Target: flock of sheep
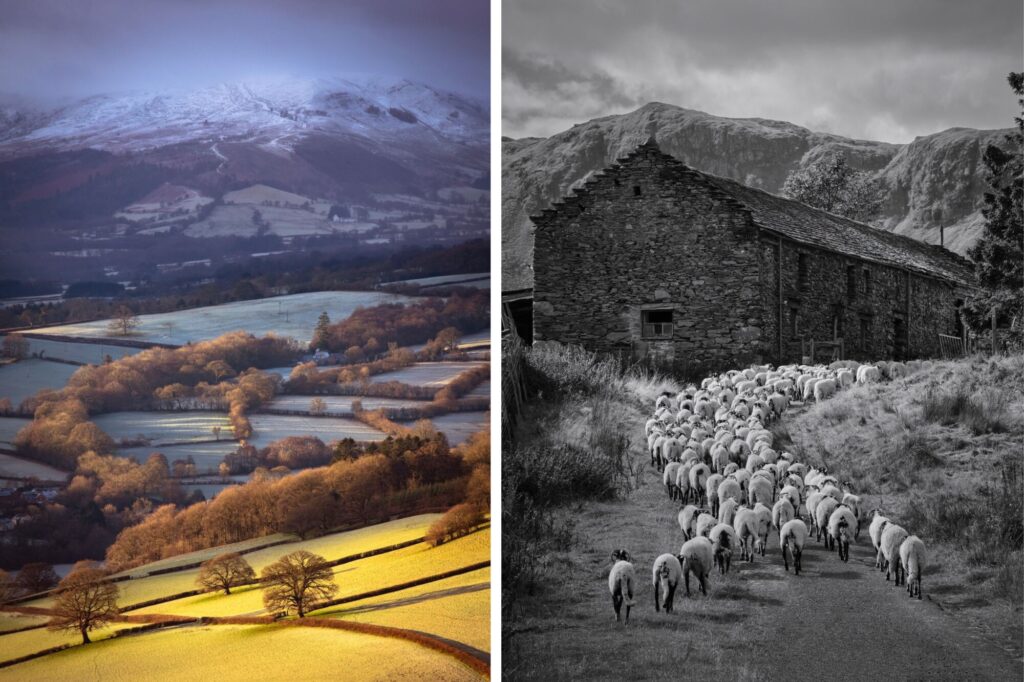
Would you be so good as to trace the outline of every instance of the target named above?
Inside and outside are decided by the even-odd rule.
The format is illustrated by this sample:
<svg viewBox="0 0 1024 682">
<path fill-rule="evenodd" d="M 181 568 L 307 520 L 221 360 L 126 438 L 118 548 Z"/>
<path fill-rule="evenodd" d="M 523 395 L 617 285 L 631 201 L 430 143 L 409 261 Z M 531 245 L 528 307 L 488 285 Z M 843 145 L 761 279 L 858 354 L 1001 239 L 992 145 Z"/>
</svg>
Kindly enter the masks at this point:
<svg viewBox="0 0 1024 682">
<path fill-rule="evenodd" d="M 705 595 L 709 576 L 716 566 L 722 574 L 729 572 L 733 552 L 738 549 L 740 560 L 754 561 L 757 554 L 764 557 L 770 528 L 776 528 L 785 568 L 800 575 L 802 550 L 811 532 L 843 561 L 848 561 L 850 539 L 857 540 L 863 522 L 870 519 L 869 534 L 876 551 L 876 567 L 920 599 L 925 553 L 923 541 L 874 510 L 865 515 L 860 498 L 826 471 L 796 461 L 791 453 L 774 449 L 774 436 L 768 428 L 794 402 L 821 401 L 850 386 L 899 378 L 916 369 L 916 363 L 883 362 L 865 366 L 852 361 L 839 361 L 827 366 L 757 366 L 703 379 L 700 388 L 691 385 L 677 395 L 663 394 L 657 399 L 654 414 L 645 425 L 652 466 L 658 467 L 669 498 L 682 506 L 677 517 L 685 541 L 678 555 L 665 552 L 653 564 L 652 578 L 656 611 L 672 612 L 675 593 L 681 580 L 689 597 L 691 573 Z M 634 599 L 635 570 L 630 553 L 621 549 L 612 553 L 613 564 L 608 580 L 617 622 L 624 604 L 627 624 Z M 806 523 L 801 517 L 801 509 L 806 510 Z"/>
</svg>

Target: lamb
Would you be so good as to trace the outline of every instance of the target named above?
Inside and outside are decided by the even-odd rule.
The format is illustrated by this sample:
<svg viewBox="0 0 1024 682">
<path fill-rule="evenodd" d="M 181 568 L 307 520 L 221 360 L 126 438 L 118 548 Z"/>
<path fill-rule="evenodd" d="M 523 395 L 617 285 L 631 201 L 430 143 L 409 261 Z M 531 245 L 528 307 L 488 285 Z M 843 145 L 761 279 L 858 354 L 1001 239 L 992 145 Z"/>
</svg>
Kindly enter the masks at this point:
<svg viewBox="0 0 1024 682">
<path fill-rule="evenodd" d="M 633 599 L 633 585 L 635 581 L 635 570 L 628 552 L 624 550 L 617 550 L 612 553 L 612 558 L 615 562 L 609 574 L 608 582 L 616 618 L 616 622 L 620 622 L 620 610 L 624 603 L 626 607 L 625 616 L 625 623 L 628 624 L 630 609 L 635 603 Z"/>
<path fill-rule="evenodd" d="M 764 476 L 753 476 L 748 485 L 748 497 L 752 504 L 761 503 L 767 506 L 772 505 L 774 501 L 774 487 L 770 481 Z"/>
<path fill-rule="evenodd" d="M 719 523 L 710 531 L 709 538 L 712 543 L 714 554 L 714 563 L 719 567 L 722 574 L 728 573 L 731 562 L 732 549 L 736 544 L 736 536 L 734 528 L 730 524 L 724 523 Z"/>
<path fill-rule="evenodd" d="M 731 498 L 728 498 L 724 501 L 720 502 L 719 511 L 717 518 L 720 523 L 724 523 L 733 524 L 734 516 L 739 505 L 735 499 Z"/>
<path fill-rule="evenodd" d="M 684 543 L 678 557 L 681 562 L 684 578 L 684 583 L 687 596 L 690 596 L 689 577 L 692 572 L 699 582 L 701 592 L 706 595 L 707 580 L 713 566 L 713 547 L 711 541 L 705 537 L 697 537 Z"/>
<path fill-rule="evenodd" d="M 849 554 L 850 534 L 857 523 L 856 518 L 852 511 L 847 506 L 839 506 L 831 514 L 828 521 L 828 532 L 834 544 L 838 547 L 839 557 L 842 561 L 847 562 L 849 558 Z"/>
<path fill-rule="evenodd" d="M 737 539 L 741 551 L 740 558 L 753 562 L 754 558 L 754 544 L 758 537 L 758 518 L 752 509 L 743 507 L 736 511 L 733 526 L 736 531 Z"/>
<path fill-rule="evenodd" d="M 794 507 L 788 497 L 782 496 L 774 505 L 772 509 L 772 524 L 777 530 L 781 531 L 782 526 L 795 517 Z"/>
<path fill-rule="evenodd" d="M 911 598 L 916 595 L 920 601 L 921 597 L 921 578 L 926 559 L 924 542 L 917 536 L 913 534 L 901 543 L 899 550 L 900 561 L 905 571 L 905 581 L 907 585 L 907 590 Z"/>
<path fill-rule="evenodd" d="M 698 537 L 702 536 L 706 538 L 709 534 L 711 529 L 719 522 L 714 516 L 702 510 L 696 522 L 696 536 Z"/>
<path fill-rule="evenodd" d="M 906 530 L 897 524 L 888 523 L 882 533 L 880 547 L 885 565 L 886 579 L 888 581 L 891 573 L 894 577 L 895 584 L 900 585 L 901 571 L 899 549 L 900 545 L 908 538 L 909 534 Z"/>
<path fill-rule="evenodd" d="M 879 510 L 876 509 L 871 511 L 872 520 L 869 526 L 869 534 L 872 544 L 876 551 L 876 561 L 875 566 L 881 570 L 885 570 L 882 563 L 883 557 L 881 550 L 881 538 L 885 528 L 890 522 L 887 517 L 880 515 Z"/>
<path fill-rule="evenodd" d="M 780 532 L 780 545 L 787 573 L 790 567 L 787 553 L 792 554 L 795 574 L 799 575 L 801 568 L 801 561 L 802 551 L 808 535 L 807 525 L 799 519 L 793 519 L 785 524 Z"/>
<path fill-rule="evenodd" d="M 823 540 L 830 551 L 834 549 L 834 543 L 827 532 L 829 519 L 839 504 L 834 498 L 826 496 L 822 498 L 816 507 L 814 513 L 816 536 L 816 540 Z"/>
<path fill-rule="evenodd" d="M 654 590 L 654 597 L 656 612 L 664 608 L 666 613 L 673 613 L 674 595 L 679 583 L 682 573 L 681 564 L 675 555 L 667 553 L 659 556 L 654 563 L 652 573 L 652 579 Z"/>
</svg>

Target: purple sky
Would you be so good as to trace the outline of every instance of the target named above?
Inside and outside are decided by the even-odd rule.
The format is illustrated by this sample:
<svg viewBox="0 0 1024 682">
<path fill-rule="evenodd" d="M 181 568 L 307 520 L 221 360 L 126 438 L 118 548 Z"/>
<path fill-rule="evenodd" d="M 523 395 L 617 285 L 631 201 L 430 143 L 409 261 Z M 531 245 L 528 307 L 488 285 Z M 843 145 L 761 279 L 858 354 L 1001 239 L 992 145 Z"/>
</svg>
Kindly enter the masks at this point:
<svg viewBox="0 0 1024 682">
<path fill-rule="evenodd" d="M 547 136 L 594 117 L 631 111 L 652 100 L 724 116 L 782 119 L 816 130 L 858 138 L 902 142 L 952 127 L 1010 128 L 1017 103 L 1006 81 L 1007 72 L 1024 70 L 1024 7 L 1018 0 L 502 0 L 503 135 L 518 137 L 530 135 Z"/>
<path fill-rule="evenodd" d="M 50 101 L 115 91 L 193 88 L 270 75 L 292 74 L 305 77 L 363 74 L 408 78 L 483 99 L 489 98 L 489 0 L 178 0 L 0 0 L 0 93 Z"/>
</svg>

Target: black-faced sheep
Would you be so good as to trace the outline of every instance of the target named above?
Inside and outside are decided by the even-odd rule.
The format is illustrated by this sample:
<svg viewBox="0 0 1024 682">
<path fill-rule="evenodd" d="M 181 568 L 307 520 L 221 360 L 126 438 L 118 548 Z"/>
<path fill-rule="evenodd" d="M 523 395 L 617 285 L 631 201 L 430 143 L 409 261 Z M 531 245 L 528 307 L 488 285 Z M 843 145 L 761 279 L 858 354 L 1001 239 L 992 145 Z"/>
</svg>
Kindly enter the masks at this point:
<svg viewBox="0 0 1024 682">
<path fill-rule="evenodd" d="M 705 511 L 702 511 L 697 520 L 696 527 L 696 537 L 707 537 L 713 527 L 719 522 L 715 517 Z"/>
<path fill-rule="evenodd" d="M 856 527 L 856 518 L 851 509 L 845 506 L 839 506 L 831 514 L 828 521 L 828 531 L 833 543 L 838 548 L 839 558 L 846 563 L 849 557 L 849 550 L 850 538 Z"/>
<path fill-rule="evenodd" d="M 794 508 L 788 497 L 782 496 L 774 505 L 772 509 L 772 524 L 777 530 L 781 531 L 782 526 L 795 517 Z"/>
<path fill-rule="evenodd" d="M 635 603 L 633 599 L 633 587 L 635 580 L 635 570 L 628 552 L 624 550 L 617 550 L 612 553 L 612 558 L 615 562 L 609 574 L 608 582 L 615 613 L 616 622 L 620 622 L 620 609 L 625 603 L 625 623 L 628 624 L 630 609 Z"/>
<path fill-rule="evenodd" d="M 699 582 L 701 592 L 706 595 L 707 580 L 710 575 L 713 565 L 713 549 L 711 541 L 705 537 L 697 537 L 683 544 L 678 558 L 681 562 L 684 578 L 684 583 L 687 596 L 690 596 L 689 576 L 692 572 Z"/>
<path fill-rule="evenodd" d="M 926 559 L 925 546 L 922 540 L 916 535 L 912 535 L 902 542 L 899 549 L 900 561 L 905 571 L 905 580 L 910 597 L 916 596 L 921 600 L 921 579 Z"/>
<path fill-rule="evenodd" d="M 686 505 L 678 514 L 678 522 L 685 540 L 691 539 L 696 533 L 696 522 L 699 514 L 702 510 L 694 505 Z"/>
<path fill-rule="evenodd" d="M 802 551 L 808 535 L 808 530 L 806 524 L 797 518 L 785 523 L 780 532 L 780 545 L 786 570 L 789 571 L 789 560 L 788 555 L 792 555 L 795 574 L 800 575 Z"/>
<path fill-rule="evenodd" d="M 719 523 L 710 531 L 709 538 L 712 543 L 714 555 L 714 563 L 720 568 L 720 572 L 724 574 L 728 573 L 731 562 L 732 550 L 736 543 L 736 537 L 734 528 L 729 524 L 723 523 Z"/>
<path fill-rule="evenodd" d="M 816 507 L 814 515 L 817 540 L 823 540 L 829 550 L 834 550 L 834 543 L 827 532 L 828 528 L 828 523 L 833 511 L 840 505 L 834 498 L 826 496 L 822 498 Z"/>
<path fill-rule="evenodd" d="M 659 556 L 653 565 L 652 578 L 656 612 L 660 612 L 663 607 L 666 613 L 672 613 L 673 609 L 674 595 L 680 581 L 682 573 L 681 564 L 675 555 L 668 553 Z"/>
</svg>

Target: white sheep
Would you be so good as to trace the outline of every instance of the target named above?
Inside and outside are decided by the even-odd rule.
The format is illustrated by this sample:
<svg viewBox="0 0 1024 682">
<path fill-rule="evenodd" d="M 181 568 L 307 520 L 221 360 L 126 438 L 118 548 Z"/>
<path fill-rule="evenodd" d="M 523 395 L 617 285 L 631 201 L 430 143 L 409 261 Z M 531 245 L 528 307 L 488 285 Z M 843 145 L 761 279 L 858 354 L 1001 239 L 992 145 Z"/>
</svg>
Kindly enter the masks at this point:
<svg viewBox="0 0 1024 682">
<path fill-rule="evenodd" d="M 812 531 L 815 527 L 816 515 L 816 509 L 819 504 L 826 496 L 817 491 L 811 493 L 806 497 L 805 508 L 808 513 L 808 517 Z"/>
<path fill-rule="evenodd" d="M 793 518 L 797 517 L 796 512 L 799 508 L 801 500 L 801 494 L 799 488 L 791 484 L 787 484 L 781 489 L 779 497 L 782 498 L 786 498 L 792 506 Z"/>
<path fill-rule="evenodd" d="M 876 561 L 875 566 L 880 570 L 884 570 L 883 563 L 883 556 L 881 550 L 881 538 L 885 528 L 890 522 L 888 518 L 880 514 L 878 509 L 876 509 L 871 512 L 872 519 L 869 528 L 869 536 L 873 546 L 876 551 Z"/>
<path fill-rule="evenodd" d="M 678 558 L 681 562 L 684 578 L 684 583 L 687 596 L 690 596 L 689 577 L 691 573 L 697 578 L 702 593 L 706 595 L 707 580 L 710 575 L 713 565 L 713 547 L 711 541 L 706 537 L 698 537 L 685 542 L 682 547 Z"/>
<path fill-rule="evenodd" d="M 849 493 L 845 493 L 841 501 L 842 504 L 850 508 L 857 520 L 856 529 L 853 538 L 858 539 L 861 525 L 862 514 L 861 507 L 862 502 L 859 496 Z"/>
<path fill-rule="evenodd" d="M 820 490 L 821 493 L 830 497 L 836 500 L 836 502 L 841 503 L 844 495 L 842 491 L 835 485 L 831 483 L 826 484 L 822 484 Z"/>
<path fill-rule="evenodd" d="M 709 476 L 705 484 L 705 489 L 706 503 L 710 508 L 713 515 L 717 516 L 719 507 L 718 488 L 724 478 L 721 474 L 716 473 Z"/>
<path fill-rule="evenodd" d="M 664 608 L 666 613 L 672 613 L 673 609 L 674 595 L 680 581 L 682 570 L 680 562 L 675 555 L 667 553 L 659 556 L 654 562 L 652 574 L 656 612 Z"/>
<path fill-rule="evenodd" d="M 925 546 L 922 540 L 916 535 L 912 535 L 902 542 L 899 549 L 900 560 L 905 572 L 905 580 L 910 597 L 916 596 L 921 600 L 921 579 L 926 559 Z"/>
<path fill-rule="evenodd" d="M 689 470 L 689 485 L 697 503 L 701 503 L 706 496 L 706 485 L 711 473 L 710 468 L 705 464 L 701 462 L 692 466 Z"/>
<path fill-rule="evenodd" d="M 676 478 L 679 469 L 682 465 L 678 462 L 673 461 L 666 464 L 663 471 L 663 482 L 670 499 L 676 499 L 677 495 L 676 486 Z"/>
<path fill-rule="evenodd" d="M 814 384 L 813 394 L 816 402 L 821 402 L 835 394 L 836 390 L 836 381 L 833 379 L 824 379 Z"/>
<path fill-rule="evenodd" d="M 797 576 L 800 572 L 802 551 L 808 535 L 807 525 L 799 519 L 794 519 L 784 524 L 780 532 L 780 545 L 786 570 L 789 571 L 789 559 L 786 552 L 793 557 L 794 571 Z"/>
<path fill-rule="evenodd" d="M 764 476 L 757 475 L 751 478 L 748 487 L 748 498 L 752 504 L 761 503 L 770 507 L 774 501 L 774 487 L 771 481 Z"/>
<path fill-rule="evenodd" d="M 794 507 L 788 497 L 783 496 L 773 505 L 772 512 L 772 524 L 777 530 L 781 531 L 782 526 L 795 517 Z"/>
<path fill-rule="evenodd" d="M 857 522 L 855 516 L 850 508 L 840 505 L 831 514 L 828 521 L 828 531 L 833 543 L 838 548 L 839 558 L 846 563 L 849 558 L 850 535 L 854 532 Z"/>
<path fill-rule="evenodd" d="M 711 531 L 709 535 L 713 547 L 715 564 L 719 566 L 721 574 L 728 573 L 731 562 L 732 550 L 736 545 L 736 535 L 733 526 L 727 523 L 718 523 Z"/>
<path fill-rule="evenodd" d="M 761 503 L 755 503 L 753 510 L 757 519 L 757 535 L 755 543 L 755 547 L 760 554 L 764 557 L 766 550 L 767 542 L 772 520 L 772 513 L 769 507 Z"/>
<path fill-rule="evenodd" d="M 900 585 L 900 577 L 901 571 L 899 551 L 900 545 L 909 537 L 909 533 L 899 525 L 892 523 L 888 523 L 883 530 L 881 537 L 880 548 L 885 565 L 886 580 L 889 580 L 890 574 L 894 575 L 896 585 Z"/>
<path fill-rule="evenodd" d="M 697 518 L 701 510 L 694 505 L 687 505 L 680 510 L 677 517 L 679 525 L 685 539 L 689 539 L 695 536 L 695 527 Z"/>
<path fill-rule="evenodd" d="M 625 616 L 625 623 L 628 624 L 630 609 L 635 603 L 633 599 L 633 587 L 635 580 L 635 570 L 628 552 L 624 550 L 617 550 L 612 553 L 612 558 L 615 562 L 609 574 L 608 582 L 615 613 L 616 622 L 620 621 L 620 610 L 624 603 L 626 607 Z"/>
<path fill-rule="evenodd" d="M 752 509 L 744 507 L 737 510 L 733 521 L 733 526 L 736 532 L 737 539 L 740 549 L 740 558 L 750 561 L 754 561 L 754 545 L 758 538 L 758 518 Z"/>
<path fill-rule="evenodd" d="M 724 501 L 720 502 L 719 507 L 719 511 L 717 518 L 720 523 L 725 523 L 732 524 L 734 519 L 735 512 L 739 506 L 738 502 L 733 498 L 728 498 Z"/>
<path fill-rule="evenodd" d="M 823 540 L 829 550 L 834 550 L 834 544 L 831 540 L 827 532 L 829 519 L 839 504 L 833 497 L 824 496 L 819 502 L 815 508 L 814 516 L 815 522 L 816 540 Z"/>
<path fill-rule="evenodd" d="M 732 477 L 725 477 L 719 485 L 717 493 L 720 506 L 728 499 L 732 499 L 739 503 L 742 498 L 742 490 L 739 481 Z"/>
<path fill-rule="evenodd" d="M 713 516 L 705 511 L 702 511 L 698 517 L 696 524 L 696 537 L 707 537 L 711 530 L 719 521 Z"/>
</svg>

